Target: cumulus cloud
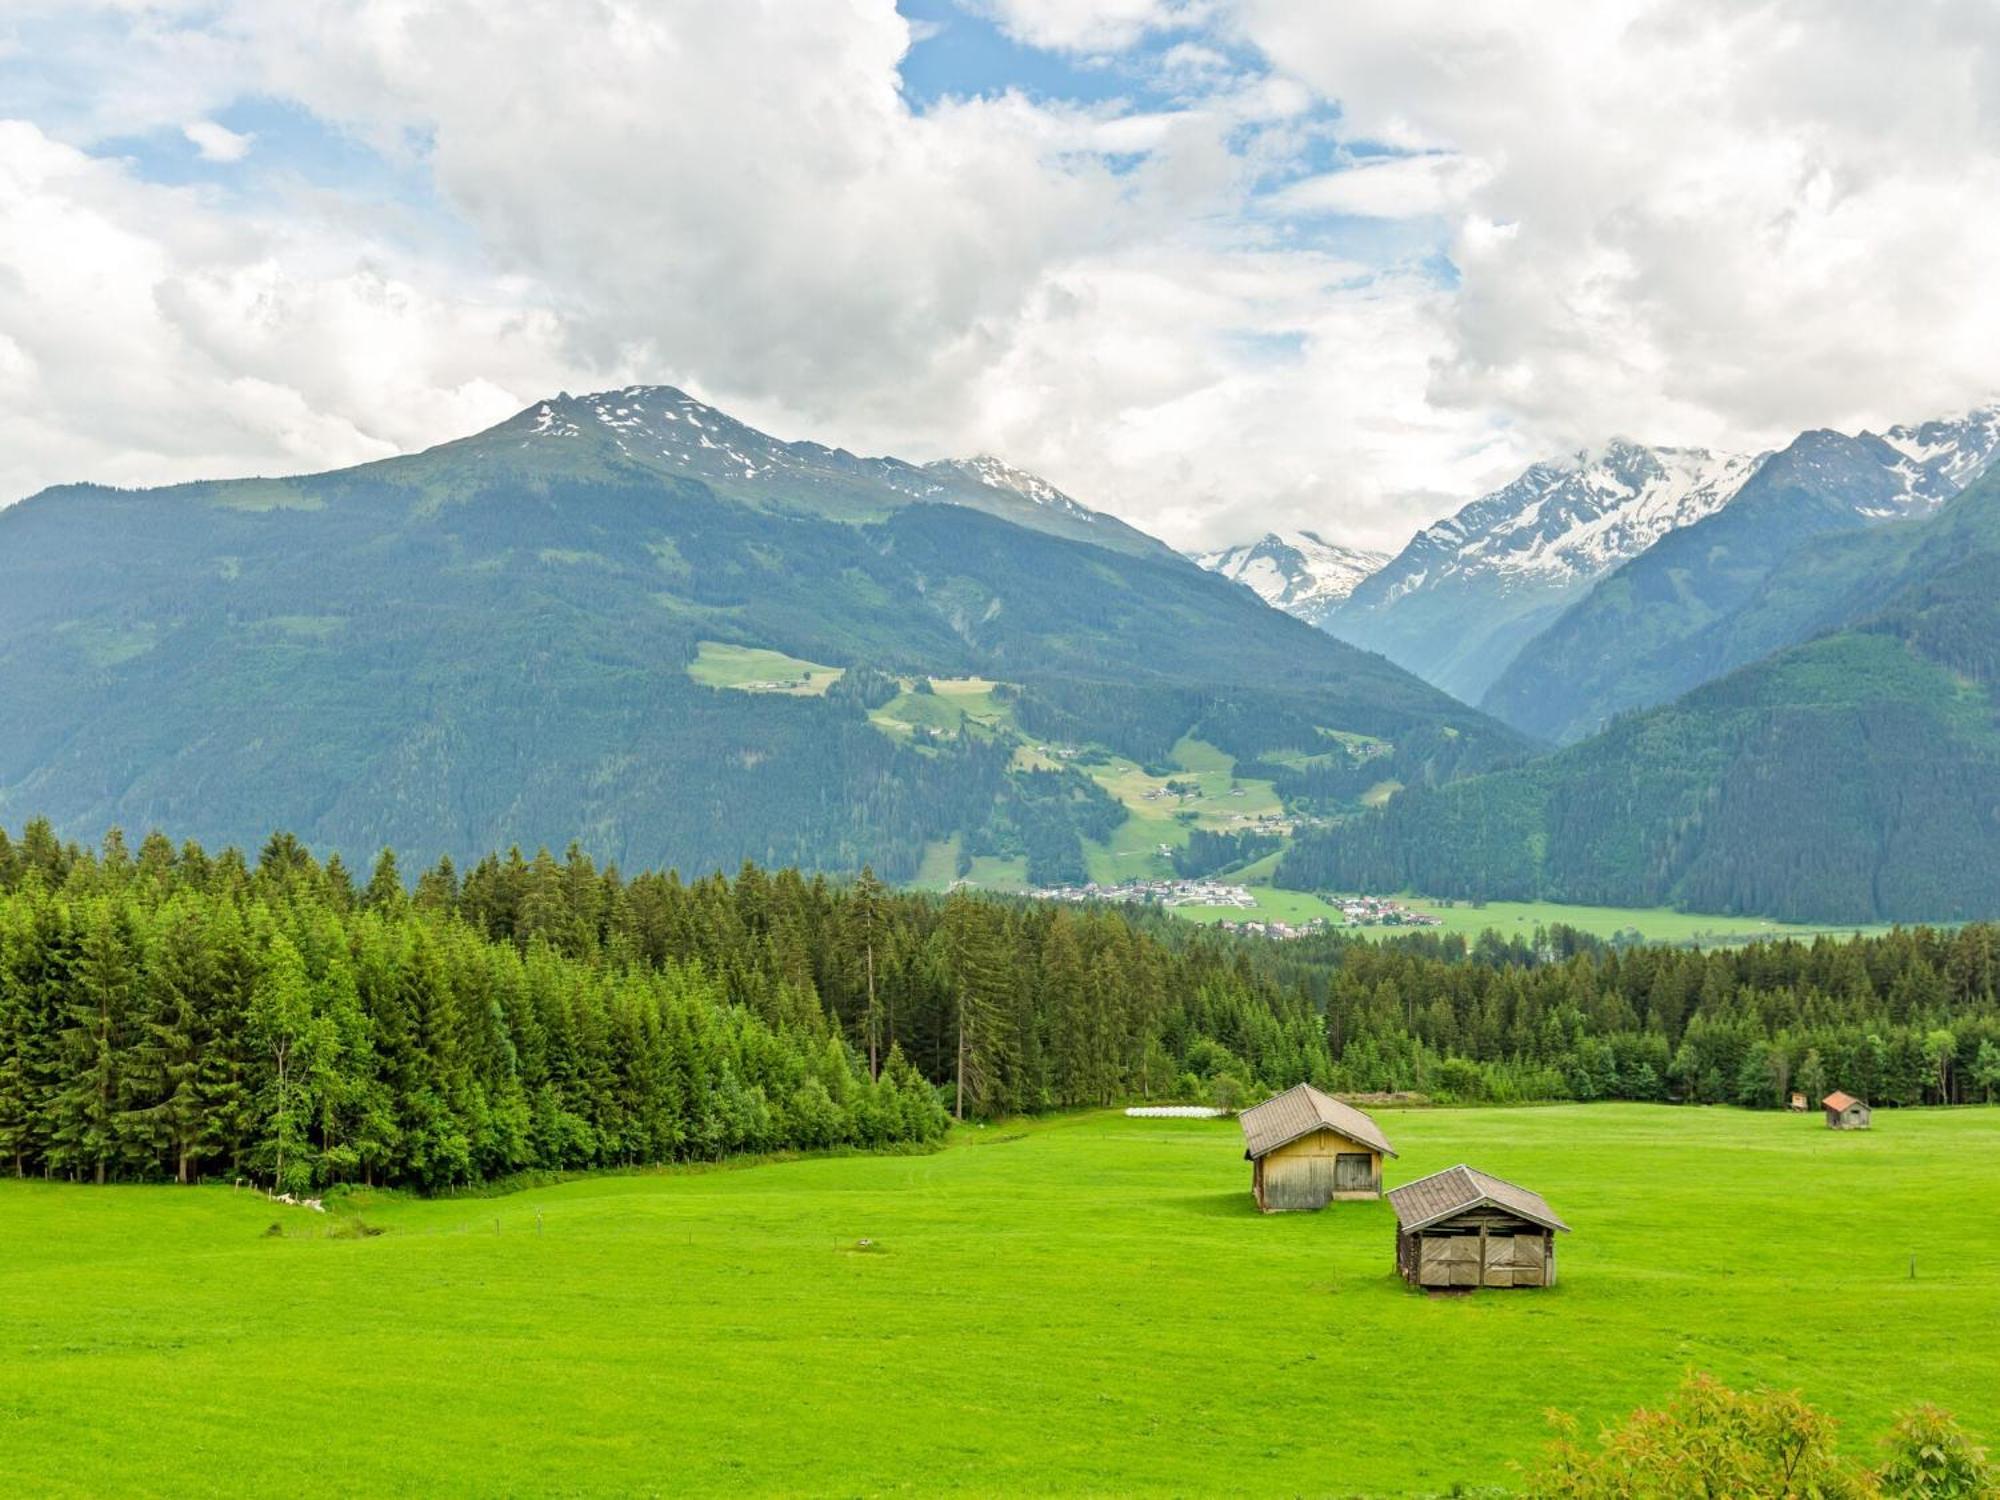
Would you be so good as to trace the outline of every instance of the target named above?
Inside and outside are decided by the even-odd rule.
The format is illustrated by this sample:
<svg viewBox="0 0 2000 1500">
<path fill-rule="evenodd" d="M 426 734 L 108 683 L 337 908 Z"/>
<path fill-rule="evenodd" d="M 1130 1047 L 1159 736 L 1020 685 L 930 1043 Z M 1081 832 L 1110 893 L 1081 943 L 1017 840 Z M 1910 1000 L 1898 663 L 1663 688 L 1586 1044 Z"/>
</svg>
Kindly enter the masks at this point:
<svg viewBox="0 0 2000 1500">
<path fill-rule="evenodd" d="M 987 0 L 985 8 L 1010 35 L 1030 45 L 1050 50 L 1099 55 L 1127 49 L 1151 32 L 1193 24 L 1211 8 L 1200 0 Z"/>
<path fill-rule="evenodd" d="M 1464 209 L 1470 196 L 1491 174 L 1484 164 L 1455 153 L 1427 153 L 1411 155 L 1374 157 L 1351 163 L 1341 170 L 1299 179 L 1275 195 L 1273 207 L 1284 214 L 1337 214 L 1390 219 L 1438 215 Z"/>
<path fill-rule="evenodd" d="M 1432 400 L 1503 414 L 1555 444 L 1599 441 L 1609 432 L 1752 445 L 1811 424 L 1889 422 L 1968 403 L 2000 385 L 1992 349 L 2000 324 L 2000 282 L 1979 270 L 2000 227 L 2000 10 L 1944 0 L 1890 7 L 1844 0 L 1544 0 L 1534 5 L 1468 6 L 1445 0 L 1328 6 L 1244 0 L 1236 24 L 1277 67 L 1339 104 L 1354 134 L 1433 153 L 1369 171 L 1449 174 L 1434 203 L 1459 215 L 1448 247 L 1462 278 Z M 1290 190 L 1302 206 L 1367 212 L 1367 176 L 1348 172 Z M 1398 184 L 1420 203 L 1427 194 L 1414 178 Z"/>
<path fill-rule="evenodd" d="M 1991 390 L 2000 283 L 1988 270 L 2000 189 L 2000 11 L 1964 0 L 1531 0 L 1485 6 L 1438 0 L 965 0 L 1017 41 L 1135 80 L 1136 101 L 1079 105 L 1008 90 L 915 105 L 897 71 L 918 34 L 887 0 L 550 0 L 533 8 L 462 0 L 13 0 L 9 14 L 40 17 L 33 68 L 4 75 L 9 106 L 27 117 L 0 137 L 0 494 L 79 475 L 134 480 L 347 462 L 456 435 L 560 386 L 674 380 L 782 433 L 921 457 L 990 448 L 1184 545 L 1285 525 L 1387 545 L 1537 456 L 1621 433 L 1663 441 L 1762 444 L 1808 424 L 1886 423 L 1960 406 Z M 273 129 L 252 142 L 214 123 L 241 99 L 278 100 L 422 184 L 415 207 L 298 180 Z M 122 144 L 156 131 L 242 164 L 229 197 L 147 183 Z"/>
<path fill-rule="evenodd" d="M 97 159 L 20 122 L 0 123 L 0 492 L 10 500 L 57 480 L 147 483 L 255 472 L 292 472 L 382 457 L 498 420 L 518 405 L 508 385 L 532 389 L 562 366 L 554 317 L 520 311 L 506 288 L 436 287 L 408 268 L 297 223 L 268 224 L 220 215 L 196 193 L 138 182 L 124 163 Z"/>
<path fill-rule="evenodd" d="M 199 155 L 205 160 L 221 163 L 232 163 L 240 161 L 248 154 L 255 140 L 255 133 L 238 133 L 213 121 L 199 120 L 183 125 L 183 134 L 197 149 Z"/>
</svg>

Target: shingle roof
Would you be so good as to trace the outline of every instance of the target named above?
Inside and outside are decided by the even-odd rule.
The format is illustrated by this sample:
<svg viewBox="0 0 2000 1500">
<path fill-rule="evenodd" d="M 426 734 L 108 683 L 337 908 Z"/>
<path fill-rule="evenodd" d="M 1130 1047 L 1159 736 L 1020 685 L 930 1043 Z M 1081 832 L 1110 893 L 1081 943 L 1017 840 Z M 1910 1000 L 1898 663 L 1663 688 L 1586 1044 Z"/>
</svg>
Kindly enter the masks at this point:
<svg viewBox="0 0 2000 1500">
<path fill-rule="evenodd" d="M 1302 1082 L 1284 1093 L 1242 1112 L 1239 1117 L 1246 1141 L 1246 1158 L 1253 1160 L 1320 1129 L 1329 1129 L 1390 1157 L 1396 1155 L 1377 1125 L 1367 1114 Z"/>
<path fill-rule="evenodd" d="M 1531 1191 L 1461 1164 L 1389 1191 L 1388 1196 L 1403 1231 L 1418 1230 L 1486 1203 L 1548 1228 L 1568 1232 L 1569 1228 L 1540 1196 Z"/>
<path fill-rule="evenodd" d="M 1842 1091 L 1836 1091 L 1825 1098 L 1822 1102 L 1823 1107 L 1839 1112 L 1843 1112 L 1853 1105 L 1862 1102 Z"/>
</svg>

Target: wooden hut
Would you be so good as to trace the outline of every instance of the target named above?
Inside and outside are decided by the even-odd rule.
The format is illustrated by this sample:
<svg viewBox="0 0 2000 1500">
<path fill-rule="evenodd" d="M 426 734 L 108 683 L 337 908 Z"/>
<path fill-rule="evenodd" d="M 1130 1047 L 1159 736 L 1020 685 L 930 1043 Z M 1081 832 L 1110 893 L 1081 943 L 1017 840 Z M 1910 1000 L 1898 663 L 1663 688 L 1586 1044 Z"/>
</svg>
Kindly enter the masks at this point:
<svg viewBox="0 0 2000 1500">
<path fill-rule="evenodd" d="M 1789 1111 L 1797 1113 L 1805 1113 L 1808 1108 L 1807 1096 L 1801 1092 L 1795 1091 L 1790 1094 L 1789 1105 Z"/>
<path fill-rule="evenodd" d="M 1556 1284 L 1555 1234 L 1570 1229 L 1534 1192 L 1461 1164 L 1390 1191 L 1388 1195 L 1397 1217 L 1397 1268 L 1407 1283 L 1427 1288 L 1536 1287 Z"/>
<path fill-rule="evenodd" d="M 1871 1121 L 1870 1106 L 1843 1091 L 1836 1091 L 1821 1101 L 1829 1128 L 1840 1130 L 1867 1129 Z"/>
<path fill-rule="evenodd" d="M 1318 1210 L 1334 1199 L 1369 1199 L 1382 1195 L 1382 1158 L 1396 1155 L 1373 1120 L 1363 1112 L 1303 1083 L 1243 1112 L 1239 1117 L 1246 1141 L 1245 1158 L 1253 1163 L 1252 1193 L 1261 1211 Z"/>
</svg>

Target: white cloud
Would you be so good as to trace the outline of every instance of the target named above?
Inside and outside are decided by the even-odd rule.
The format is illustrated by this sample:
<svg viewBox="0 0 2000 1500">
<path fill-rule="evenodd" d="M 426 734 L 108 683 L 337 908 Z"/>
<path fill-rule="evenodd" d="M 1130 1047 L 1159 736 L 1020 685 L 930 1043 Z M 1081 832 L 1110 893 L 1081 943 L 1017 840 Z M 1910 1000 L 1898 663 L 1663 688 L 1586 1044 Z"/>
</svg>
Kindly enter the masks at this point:
<svg viewBox="0 0 2000 1500">
<path fill-rule="evenodd" d="M 919 456 L 992 448 L 1184 544 L 1298 524 L 1364 543 L 1391 543 L 1534 456 L 1624 433 L 1666 441 L 1763 443 L 1804 425 L 1903 420 L 1965 403 L 1992 389 L 2000 294 L 1988 249 L 2000 236 L 2000 12 L 1971 0 L 1521 0 L 1478 6 L 1455 0 L 987 0 L 1012 37 L 1092 62 L 1131 46 L 1144 104 L 1065 107 L 1010 92 L 913 108 L 896 70 L 915 33 L 888 0 L 551 0 L 534 8 L 476 0 L 11 0 L 10 13 L 89 17 L 12 105 L 37 119 L 0 132 L 0 495 L 82 475 L 130 481 L 345 462 L 458 434 L 556 387 L 671 379 L 784 433 Z M 392 157 L 434 194 L 437 222 L 410 233 L 406 206 L 299 184 L 272 129 L 236 175 L 263 198 L 160 189 L 78 147 L 180 130 L 211 156 L 237 139 L 193 134 L 246 96 L 282 100 Z M 1334 105 L 1345 142 L 1389 148 L 1311 172 Z M 1455 283 L 1410 269 L 1448 250 Z"/>
<path fill-rule="evenodd" d="M 0 123 L 0 495 L 10 500 L 57 480 L 148 483 L 253 472 L 291 472 L 387 456 L 499 420 L 563 366 L 553 317 L 519 311 L 503 288 L 429 287 L 421 274 L 306 226 L 265 224 L 220 216 L 196 193 L 138 183 L 123 163 L 96 160 L 22 122 Z"/>
<path fill-rule="evenodd" d="M 1419 277 L 1367 277 L 1356 266 L 1314 253 L 1186 244 L 1161 246 L 1093 259 L 1051 277 L 976 385 L 978 405 L 965 424 L 1015 460 L 1182 543 L 1256 535 L 1275 525 L 1308 524 L 1369 545 L 1401 542 L 1417 516 L 1427 520 L 1537 456 L 1469 410 L 1436 407 L 1427 399 L 1434 351 L 1446 347 L 1450 297 Z"/>
<path fill-rule="evenodd" d="M 1612 432 L 1742 444 L 1779 439 L 1803 426 L 1903 420 L 1970 402 L 1999 384 L 2000 282 L 1984 270 L 2000 225 L 2000 9 L 1945 0 L 1890 7 L 1849 0 L 1543 0 L 1537 4 L 1465 5 L 1449 0 L 1325 6 L 1278 0 L 1243 0 L 1237 24 L 1277 66 L 1339 104 L 1354 134 L 1452 155 L 1411 159 L 1466 164 L 1440 202 L 1460 215 L 1450 251 L 1463 276 L 1433 400 L 1504 415 L 1552 446 L 1596 442 Z"/>
<path fill-rule="evenodd" d="M 199 120 L 183 125 L 183 134 L 197 149 L 199 155 L 205 160 L 221 163 L 232 163 L 240 161 L 248 154 L 255 140 L 255 133 L 238 133 L 213 121 Z"/>
<path fill-rule="evenodd" d="M 1470 196 L 1489 176 L 1489 168 L 1454 152 L 1366 158 L 1336 171 L 1301 179 L 1276 194 L 1273 206 L 1280 212 L 1296 214 L 1336 214 L 1391 219 L 1438 215 L 1463 208 Z"/>
<path fill-rule="evenodd" d="M 1201 0 L 987 0 L 985 8 L 1009 35 L 1032 46 L 1057 51 L 1100 55 L 1128 49 L 1150 32 L 1194 24 L 1210 7 Z"/>
</svg>

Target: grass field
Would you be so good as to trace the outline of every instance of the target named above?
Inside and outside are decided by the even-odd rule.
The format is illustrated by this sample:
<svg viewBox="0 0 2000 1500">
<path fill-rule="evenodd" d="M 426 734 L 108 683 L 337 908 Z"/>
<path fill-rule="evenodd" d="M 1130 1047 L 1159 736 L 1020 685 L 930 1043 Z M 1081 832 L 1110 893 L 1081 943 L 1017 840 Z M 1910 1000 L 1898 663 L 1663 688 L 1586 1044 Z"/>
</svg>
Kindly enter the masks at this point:
<svg viewBox="0 0 2000 1500">
<path fill-rule="evenodd" d="M 772 650 L 706 641 L 697 642 L 697 657 L 687 668 L 690 677 L 706 686 L 752 692 L 782 693 L 797 696 L 820 696 L 843 675 L 843 669 L 806 661 Z"/>
<path fill-rule="evenodd" d="M 1758 938 L 1788 936 L 1807 938 L 1823 933 L 1838 935 L 1887 930 L 1881 927 L 1825 927 L 1786 923 L 1761 918 L 1678 912 L 1669 908 L 1634 909 L 1537 902 L 1490 902 L 1478 907 L 1468 903 L 1448 904 L 1410 895 L 1402 899 L 1412 909 L 1437 915 L 1442 925 L 1428 928 L 1374 927 L 1355 929 L 1363 937 L 1392 938 L 1418 931 L 1462 935 L 1471 940 L 1492 929 L 1505 937 L 1530 935 L 1537 928 L 1562 923 L 1605 939 L 1635 930 L 1650 943 L 1717 945 L 1739 943 Z M 1251 919 L 1299 922 L 1321 916 L 1337 924 L 1344 919 L 1336 906 L 1314 894 L 1265 885 L 1276 855 L 1236 873 L 1217 877 L 1229 883 L 1245 882 L 1256 907 L 1178 907 L 1174 913 L 1189 920 L 1208 923 Z"/>
<path fill-rule="evenodd" d="M 1989 1442 L 2000 1438 L 2000 1241 L 1990 1233 L 2000 1182 L 2000 1110 L 1879 1112 L 1871 1134 L 1833 1134 L 1807 1117 L 1606 1104 L 1506 1111 L 1383 1112 L 1393 1184 L 1463 1159 L 1537 1187 L 1572 1224 L 1554 1290 L 1431 1298 L 1392 1278 L 1392 1214 L 1381 1202 L 1268 1219 L 1253 1212 L 1235 1124 L 1087 1116 L 970 1131 L 933 1157 L 817 1159 L 698 1174 L 598 1178 L 491 1199 L 362 1202 L 379 1238 L 323 1238 L 336 1221 L 225 1189 L 108 1188 L 0 1182 L 0 1471 L 19 1494 L 1075 1493 L 1404 1495 L 1497 1481 L 1543 1440 L 1545 1406 L 1577 1410 L 1591 1426 L 1668 1392 L 1686 1369 L 1800 1388 L 1839 1419 L 1857 1452 L 1918 1397 L 1950 1405 Z"/>
<path fill-rule="evenodd" d="M 1562 923 L 1604 938 L 1635 930 L 1649 943 L 1732 943 L 1760 937 L 1835 935 L 1885 931 L 1886 927 L 1827 927 L 1787 923 L 1762 918 L 1681 912 L 1668 908 L 1636 909 L 1571 905 L 1543 902 L 1490 902 L 1478 907 L 1464 903 L 1451 905 L 1411 897 L 1410 905 L 1441 917 L 1443 931 L 1474 937 L 1491 928 L 1505 935 L 1531 933 L 1535 927 Z"/>
</svg>

